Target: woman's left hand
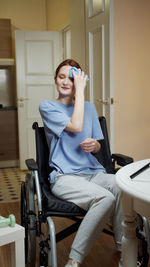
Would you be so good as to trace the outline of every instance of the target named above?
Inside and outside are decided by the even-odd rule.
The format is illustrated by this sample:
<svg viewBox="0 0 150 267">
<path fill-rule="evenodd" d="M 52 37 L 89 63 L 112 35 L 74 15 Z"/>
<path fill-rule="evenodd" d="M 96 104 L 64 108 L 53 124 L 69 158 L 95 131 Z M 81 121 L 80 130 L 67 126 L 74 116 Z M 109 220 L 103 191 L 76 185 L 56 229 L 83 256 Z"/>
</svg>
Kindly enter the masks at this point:
<svg viewBox="0 0 150 267">
<path fill-rule="evenodd" d="M 96 140 L 92 138 L 87 138 L 81 143 L 80 144 L 82 148 L 85 152 L 95 152 L 97 144 L 97 140 Z"/>
<path fill-rule="evenodd" d="M 82 70 L 81 72 L 81 69 L 78 69 L 78 73 L 76 74 L 74 70 L 71 71 L 73 72 L 74 84 L 75 90 L 79 90 L 80 93 L 82 89 L 83 90 L 84 90 L 86 86 L 86 82 L 88 78 L 87 74 L 86 76 L 85 74 Z"/>
</svg>

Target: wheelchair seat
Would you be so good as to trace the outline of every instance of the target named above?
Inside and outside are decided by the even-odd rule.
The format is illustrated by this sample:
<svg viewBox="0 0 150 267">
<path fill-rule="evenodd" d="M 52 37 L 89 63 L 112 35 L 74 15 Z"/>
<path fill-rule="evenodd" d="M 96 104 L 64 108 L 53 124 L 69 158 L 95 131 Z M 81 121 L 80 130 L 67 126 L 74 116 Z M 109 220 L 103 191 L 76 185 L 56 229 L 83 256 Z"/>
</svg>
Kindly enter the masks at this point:
<svg viewBox="0 0 150 267">
<path fill-rule="evenodd" d="M 34 122 L 32 126 L 35 132 L 36 150 L 36 160 L 32 159 L 27 159 L 26 164 L 31 173 L 26 175 L 25 182 L 22 182 L 21 187 L 21 223 L 25 228 L 25 253 L 26 263 L 28 267 L 35 267 L 36 249 L 36 236 L 40 237 L 40 244 L 39 242 L 40 249 L 39 266 L 48 266 L 57 267 L 56 243 L 75 232 L 78 228 L 82 220 L 86 213 L 87 212 L 73 203 L 61 199 L 52 194 L 48 178 L 49 174 L 52 170 L 49 166 L 49 151 L 44 131 L 44 127 L 39 127 L 37 122 Z M 106 119 L 100 116 L 99 120 L 102 130 L 104 136 L 104 140 L 100 140 L 101 148 L 100 152 L 95 155 L 99 161 L 106 169 L 107 173 L 115 173 L 116 171 L 115 167 L 116 163 L 121 166 L 124 166 L 129 163 L 133 162 L 133 158 L 119 154 L 111 154 L 107 130 Z M 74 223 L 56 234 L 55 233 L 55 226 L 52 217 L 54 216 L 68 218 Z M 43 240 L 42 223 L 46 223 L 48 227 L 48 236 Z M 105 230 L 106 233 L 113 235 L 112 231 Z"/>
<path fill-rule="evenodd" d="M 33 129 L 35 130 L 36 140 L 37 153 L 36 154 L 37 158 L 36 162 L 38 163 L 38 172 L 40 184 L 42 192 L 42 207 L 46 217 L 52 215 L 54 216 L 54 214 L 60 216 L 69 216 L 74 214 L 76 216 L 80 216 L 85 215 L 85 211 L 71 202 L 65 201 L 57 197 L 51 192 L 50 188 L 50 184 L 48 180 L 49 173 L 52 171 L 48 164 L 49 160 L 49 151 L 45 135 L 44 129 L 43 127 L 39 127 L 36 121 L 33 125 Z M 28 160 L 27 163 L 28 165 Z"/>
</svg>

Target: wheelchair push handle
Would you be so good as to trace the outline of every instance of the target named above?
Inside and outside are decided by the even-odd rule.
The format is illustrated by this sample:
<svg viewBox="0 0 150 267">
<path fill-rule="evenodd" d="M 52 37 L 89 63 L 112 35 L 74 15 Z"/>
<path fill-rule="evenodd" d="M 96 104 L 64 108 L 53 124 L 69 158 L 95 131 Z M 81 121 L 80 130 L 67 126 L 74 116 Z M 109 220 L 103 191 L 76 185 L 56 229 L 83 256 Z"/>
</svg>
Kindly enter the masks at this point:
<svg viewBox="0 0 150 267">
<path fill-rule="evenodd" d="M 5 217 L 0 216 L 0 227 L 8 226 L 13 227 L 15 226 L 16 222 L 15 216 L 12 214 L 10 214 L 8 218 L 3 218 Z"/>
</svg>

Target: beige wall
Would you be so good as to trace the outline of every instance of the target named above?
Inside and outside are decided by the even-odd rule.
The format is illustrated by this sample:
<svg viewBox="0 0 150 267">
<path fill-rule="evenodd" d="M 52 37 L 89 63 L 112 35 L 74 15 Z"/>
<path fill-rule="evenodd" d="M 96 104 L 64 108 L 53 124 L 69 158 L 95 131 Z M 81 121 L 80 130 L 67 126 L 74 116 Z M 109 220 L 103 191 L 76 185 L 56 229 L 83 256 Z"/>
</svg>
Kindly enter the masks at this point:
<svg viewBox="0 0 150 267">
<path fill-rule="evenodd" d="M 22 30 L 48 30 L 57 31 L 61 30 L 65 27 L 70 23 L 70 0 L 10 0 L 4 1 L 6 0 L 0 0 L 0 18 L 10 18 L 12 24 L 14 28 Z"/>
<path fill-rule="evenodd" d="M 15 30 L 37 30 L 41 31 L 46 30 L 46 4 L 45 0 L 10 0 L 4 1 L 6 0 L 0 0 L 0 18 L 7 18 L 11 19 L 12 29 L 12 37 L 13 43 L 12 41 L 13 51 L 13 55 L 14 53 L 14 45 L 15 33 L 14 35 Z"/>
<path fill-rule="evenodd" d="M 114 0 L 114 97 L 117 102 L 114 106 L 114 148 L 115 152 L 122 152 L 133 156 L 135 160 L 138 160 L 150 157 L 150 14 L 150 0 L 139 1 L 141 0 Z"/>
<path fill-rule="evenodd" d="M 37 30 L 41 31 L 45 30 L 56 31 L 60 31 L 70 23 L 70 0 L 10 0 L 4 1 L 6 0 L 0 0 L 0 18 L 7 18 L 11 19 L 12 28 L 13 50 L 14 55 L 14 38 L 15 40 L 14 34 L 15 30 Z"/>
<path fill-rule="evenodd" d="M 85 69 L 85 27 L 85 19 L 83 11 L 84 9 L 84 0 L 79 0 L 73 1 L 75 0 L 70 0 L 70 7 L 71 33 L 71 54 L 72 58 L 79 62 L 82 68 Z"/>
<path fill-rule="evenodd" d="M 0 18 L 10 18 L 13 26 L 18 29 L 29 30 L 44 30 L 46 29 L 45 4 L 45 0 L 10 0 L 4 1 L 6 0 L 0 0 Z"/>
<path fill-rule="evenodd" d="M 47 11 L 47 29 L 51 31 L 60 31 L 68 25 L 70 24 L 70 0 L 48 0 L 46 1 L 47 5 L 46 9 Z"/>
</svg>

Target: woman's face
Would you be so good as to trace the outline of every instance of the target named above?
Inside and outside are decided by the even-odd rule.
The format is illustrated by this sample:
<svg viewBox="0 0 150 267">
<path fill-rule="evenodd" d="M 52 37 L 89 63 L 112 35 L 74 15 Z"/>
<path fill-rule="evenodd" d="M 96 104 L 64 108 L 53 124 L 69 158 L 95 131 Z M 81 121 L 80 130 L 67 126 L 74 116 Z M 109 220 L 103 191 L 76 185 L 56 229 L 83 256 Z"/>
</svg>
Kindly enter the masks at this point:
<svg viewBox="0 0 150 267">
<path fill-rule="evenodd" d="M 64 97 L 66 96 L 73 97 L 74 95 L 74 88 L 73 79 L 69 77 L 69 73 L 71 66 L 67 65 L 63 66 L 62 66 L 59 71 L 55 81 L 59 95 Z"/>
</svg>

